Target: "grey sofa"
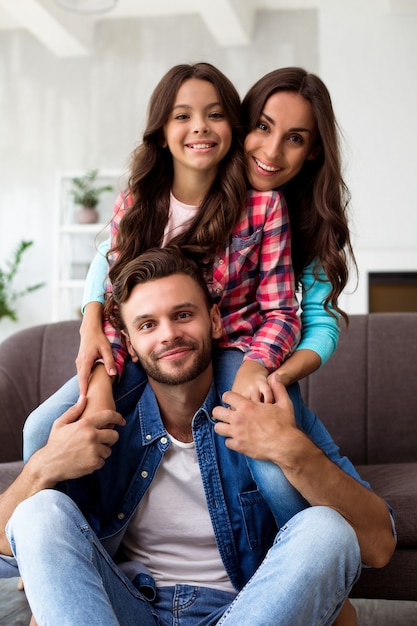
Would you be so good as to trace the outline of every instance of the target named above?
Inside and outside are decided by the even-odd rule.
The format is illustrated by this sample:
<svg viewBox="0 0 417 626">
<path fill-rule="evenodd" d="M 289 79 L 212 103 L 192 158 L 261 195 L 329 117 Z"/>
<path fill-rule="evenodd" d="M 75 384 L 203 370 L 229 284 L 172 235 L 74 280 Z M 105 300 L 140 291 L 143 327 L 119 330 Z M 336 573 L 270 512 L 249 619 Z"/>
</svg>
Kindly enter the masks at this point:
<svg viewBox="0 0 417 626">
<path fill-rule="evenodd" d="M 352 315 L 348 330 L 343 329 L 337 351 L 328 364 L 300 384 L 307 404 L 316 411 L 327 426 L 344 454 L 349 456 L 365 479 L 370 481 L 374 489 L 392 505 L 395 511 L 399 545 L 390 563 L 380 570 L 364 570 L 353 592 L 352 597 L 403 600 L 417 600 L 417 410 L 416 406 L 417 358 L 417 314 L 392 314 Z M 79 342 L 79 322 L 69 321 L 28 328 L 10 337 L 0 345 L 0 492 L 10 483 L 21 467 L 21 434 L 24 421 L 29 412 L 76 372 L 74 362 Z"/>
</svg>

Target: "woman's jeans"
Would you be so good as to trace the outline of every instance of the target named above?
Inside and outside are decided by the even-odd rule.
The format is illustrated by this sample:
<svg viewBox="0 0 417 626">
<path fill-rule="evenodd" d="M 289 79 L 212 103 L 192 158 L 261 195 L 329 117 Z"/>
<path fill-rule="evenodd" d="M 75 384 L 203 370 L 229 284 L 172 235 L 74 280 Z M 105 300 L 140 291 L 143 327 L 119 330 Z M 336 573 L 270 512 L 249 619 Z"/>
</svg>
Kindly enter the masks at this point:
<svg viewBox="0 0 417 626">
<path fill-rule="evenodd" d="M 280 528 L 294 515 L 308 506 L 307 502 L 290 484 L 279 467 L 272 462 L 255 460 L 247 457 L 248 466 L 258 487 L 269 506 Z M 25 424 L 23 433 L 24 445 L 24 461 L 26 462 L 34 452 L 46 444 L 53 422 L 71 406 L 76 403 L 79 393 L 77 377 L 74 377 L 52 396 L 31 413 Z M 127 359 L 122 377 L 118 383 L 114 385 L 114 397 L 117 409 L 121 413 L 127 415 L 134 407 L 139 399 L 147 380 L 145 373 L 140 366 Z M 236 349 L 224 349 L 214 353 L 213 358 L 215 379 L 220 395 L 226 391 L 232 388 L 236 373 L 242 363 L 243 353 Z"/>
<path fill-rule="evenodd" d="M 27 598 L 38 625 L 81 626 L 156 626 L 207 626 L 217 624 L 227 626 L 257 625 L 268 626 L 331 625 L 360 573 L 360 551 L 354 530 L 337 512 L 327 507 L 310 507 L 293 517 L 279 532 L 265 559 L 250 581 L 236 597 L 230 593 L 188 585 L 158 588 L 155 601 L 147 601 L 108 555 L 73 501 L 64 494 L 54 490 L 44 490 L 24 501 L 17 507 L 6 528 L 6 533 L 24 581 Z"/>
</svg>

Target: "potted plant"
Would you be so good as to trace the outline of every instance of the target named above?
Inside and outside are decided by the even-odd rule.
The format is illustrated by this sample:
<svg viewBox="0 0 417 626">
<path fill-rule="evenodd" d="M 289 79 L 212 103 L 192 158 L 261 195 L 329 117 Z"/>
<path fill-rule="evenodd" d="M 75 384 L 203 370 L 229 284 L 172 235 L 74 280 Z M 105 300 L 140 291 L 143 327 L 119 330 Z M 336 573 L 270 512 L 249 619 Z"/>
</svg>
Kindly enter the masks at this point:
<svg viewBox="0 0 417 626">
<path fill-rule="evenodd" d="M 33 241 L 26 241 L 22 240 L 14 251 L 12 259 L 6 262 L 7 268 L 5 269 L 0 268 L 0 319 L 4 317 L 8 317 L 13 321 L 17 321 L 17 315 L 15 307 L 16 300 L 26 294 L 34 291 L 44 286 L 45 283 L 40 283 L 27 287 L 20 291 L 13 290 L 13 281 L 21 262 L 22 255 L 29 247 L 33 245 Z"/>
<path fill-rule="evenodd" d="M 98 219 L 98 213 L 96 209 L 100 199 L 100 195 L 105 192 L 113 191 L 113 187 L 110 185 L 97 186 L 96 181 L 98 174 L 98 170 L 91 170 L 81 177 L 76 177 L 72 179 L 73 189 L 70 190 L 74 203 L 80 207 L 77 213 L 77 219 L 79 223 L 95 223 Z"/>
</svg>

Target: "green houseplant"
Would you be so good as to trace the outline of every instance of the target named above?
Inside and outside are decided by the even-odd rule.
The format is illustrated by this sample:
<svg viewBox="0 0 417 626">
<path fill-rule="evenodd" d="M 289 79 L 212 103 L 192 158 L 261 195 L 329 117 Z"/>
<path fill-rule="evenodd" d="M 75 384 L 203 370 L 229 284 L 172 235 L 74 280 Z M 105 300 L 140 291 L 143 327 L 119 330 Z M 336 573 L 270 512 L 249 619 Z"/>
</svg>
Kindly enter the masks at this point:
<svg viewBox="0 0 417 626">
<path fill-rule="evenodd" d="M 44 286 L 45 283 L 40 283 L 27 287 L 20 291 L 16 291 L 13 287 L 13 281 L 20 265 L 23 253 L 31 246 L 33 245 L 33 241 L 26 241 L 22 240 L 14 251 L 12 259 L 6 262 L 6 269 L 0 268 L 0 320 L 4 317 L 8 317 L 13 321 L 17 321 L 18 318 L 16 313 L 15 304 L 18 299 L 26 294 L 34 291 Z"/>
<path fill-rule="evenodd" d="M 88 171 L 83 177 L 75 177 L 71 180 L 73 187 L 70 192 L 73 198 L 74 204 L 79 205 L 80 209 L 77 214 L 78 221 L 82 223 L 93 223 L 97 221 L 98 215 L 96 208 L 99 202 L 101 193 L 113 191 L 112 185 L 98 185 L 96 181 L 100 171 L 96 169 Z"/>
</svg>

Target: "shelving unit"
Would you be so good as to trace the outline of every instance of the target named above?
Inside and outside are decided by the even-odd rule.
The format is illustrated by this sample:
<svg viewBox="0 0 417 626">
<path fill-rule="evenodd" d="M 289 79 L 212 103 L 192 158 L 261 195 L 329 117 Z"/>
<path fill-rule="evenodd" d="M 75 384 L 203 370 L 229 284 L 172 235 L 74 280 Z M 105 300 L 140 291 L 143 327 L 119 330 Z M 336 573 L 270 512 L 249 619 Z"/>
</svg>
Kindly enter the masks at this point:
<svg viewBox="0 0 417 626">
<path fill-rule="evenodd" d="M 74 204 L 70 191 L 72 187 L 71 180 L 75 177 L 84 176 L 86 170 L 57 172 L 56 189 L 56 195 L 54 251 L 53 310 L 53 321 L 81 318 L 81 306 L 86 275 L 91 262 L 95 255 L 98 244 L 109 236 L 109 225 L 115 200 L 120 190 L 125 187 L 125 178 L 121 172 L 116 170 L 100 170 L 97 179 L 97 185 L 113 185 L 113 191 L 103 193 L 99 204 L 96 208 L 99 214 L 99 222 L 91 224 L 77 224 L 76 214 L 79 207 Z"/>
</svg>

